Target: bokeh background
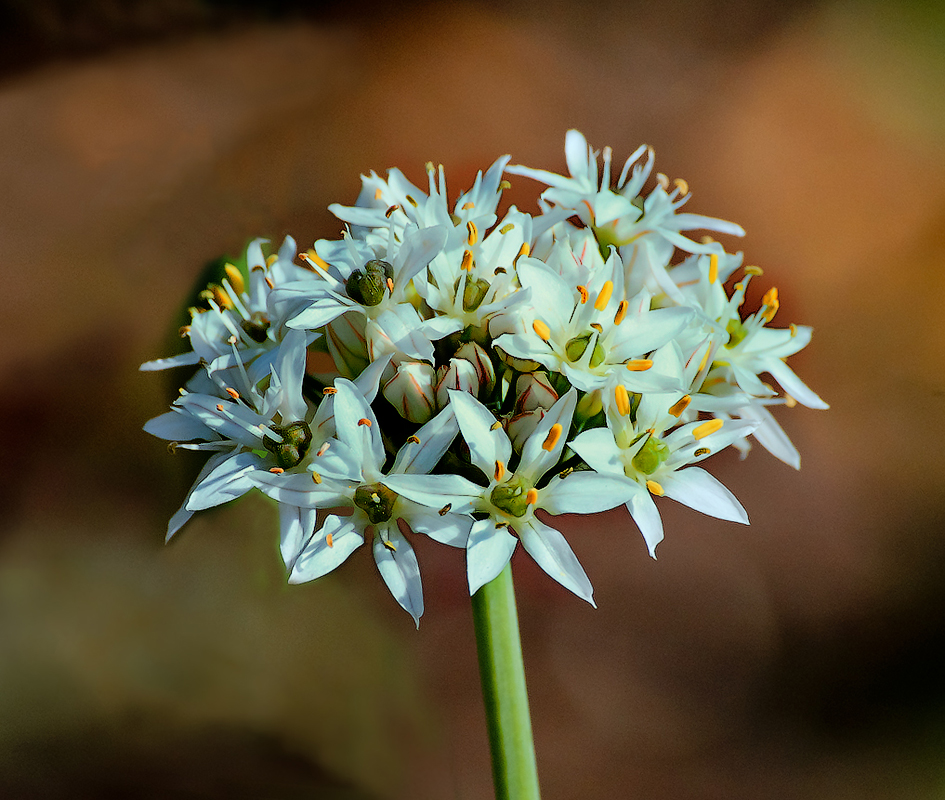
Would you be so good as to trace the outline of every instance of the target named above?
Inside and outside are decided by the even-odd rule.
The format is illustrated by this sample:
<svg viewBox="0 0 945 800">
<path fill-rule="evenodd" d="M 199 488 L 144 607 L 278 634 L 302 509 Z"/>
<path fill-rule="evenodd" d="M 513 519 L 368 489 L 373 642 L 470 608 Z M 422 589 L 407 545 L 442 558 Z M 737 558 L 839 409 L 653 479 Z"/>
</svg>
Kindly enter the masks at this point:
<svg viewBox="0 0 945 800">
<path fill-rule="evenodd" d="M 722 454 L 713 469 L 750 511 L 750 528 L 718 522 L 668 502 L 662 506 L 667 535 L 654 562 L 625 512 L 567 521 L 564 528 L 595 586 L 597 611 L 576 600 L 521 557 L 514 562 L 540 772 L 546 799 L 939 798 L 945 790 L 945 513 L 945 336 L 941 314 L 945 285 L 945 15 L 942 4 L 701 0 L 666 5 L 640 2 L 216 3 L 193 0 L 8 0 L 0 6 L 0 602 L 0 797 L 488 798 L 491 778 L 462 555 L 419 541 L 427 608 L 419 632 L 389 597 L 366 551 L 314 585 L 285 587 L 272 508 L 257 497 L 197 517 L 166 547 L 162 536 L 197 466 L 140 431 L 145 420 L 164 411 L 182 376 L 138 373 L 139 363 L 171 352 L 182 305 L 205 264 L 222 255 L 238 256 L 250 237 L 294 235 L 301 246 L 340 233 L 327 203 L 355 201 L 361 172 L 397 166 L 420 182 L 425 161 L 442 162 L 455 192 L 502 153 L 533 166 L 564 170 L 564 132 L 574 126 L 621 161 L 642 141 L 655 146 L 658 170 L 687 179 L 694 193 L 687 210 L 741 222 L 749 235 L 729 242 L 781 289 L 780 321 L 813 325 L 814 341 L 791 365 L 833 408 L 783 410 L 780 419 L 804 456 L 798 473 L 756 448 L 745 462 Z M 519 178 L 512 199 L 528 210 L 539 187 Z"/>
</svg>

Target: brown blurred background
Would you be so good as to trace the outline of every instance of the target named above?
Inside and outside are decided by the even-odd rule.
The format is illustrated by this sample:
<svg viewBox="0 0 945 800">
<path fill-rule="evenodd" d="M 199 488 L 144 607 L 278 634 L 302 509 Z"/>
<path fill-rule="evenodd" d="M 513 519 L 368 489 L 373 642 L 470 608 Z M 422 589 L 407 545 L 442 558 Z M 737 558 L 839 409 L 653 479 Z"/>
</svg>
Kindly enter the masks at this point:
<svg viewBox="0 0 945 800">
<path fill-rule="evenodd" d="M 662 507 L 667 534 L 655 563 L 624 511 L 564 526 L 596 589 L 597 611 L 568 595 L 524 557 L 514 563 L 544 797 L 721 800 L 725 798 L 933 798 L 945 794 L 945 569 L 945 451 L 942 298 L 945 293 L 945 14 L 941 4 L 696 0 L 666 8 L 644 2 L 399 4 L 9 0 L 0 7 L 0 266 L 2 277 L 0 524 L 0 797 L 487 798 L 491 779 L 462 556 L 419 540 L 427 609 L 418 633 L 384 588 L 366 550 L 314 585 L 285 587 L 272 508 L 256 497 L 197 517 L 165 548 L 164 525 L 185 494 L 196 464 L 140 431 L 145 420 L 165 410 L 182 375 L 139 374 L 139 362 L 170 353 L 182 303 L 205 264 L 222 255 L 237 256 L 250 237 L 294 235 L 301 246 L 340 232 L 327 203 L 355 201 L 361 172 L 397 165 L 419 182 L 427 159 L 443 163 L 454 192 L 504 152 L 531 166 L 564 169 L 564 131 L 575 126 L 621 161 L 642 141 L 656 147 L 658 170 L 687 179 L 695 195 L 686 209 L 741 222 L 749 236 L 727 244 L 764 268 L 783 299 L 778 321 L 813 325 L 814 341 L 791 365 L 833 408 L 785 410 L 779 417 L 804 456 L 798 473 L 756 448 L 745 463 L 723 454 L 713 469 L 749 510 L 751 528 L 719 522 L 666 502 Z M 530 211 L 537 186 L 519 178 L 513 198 Z"/>
</svg>

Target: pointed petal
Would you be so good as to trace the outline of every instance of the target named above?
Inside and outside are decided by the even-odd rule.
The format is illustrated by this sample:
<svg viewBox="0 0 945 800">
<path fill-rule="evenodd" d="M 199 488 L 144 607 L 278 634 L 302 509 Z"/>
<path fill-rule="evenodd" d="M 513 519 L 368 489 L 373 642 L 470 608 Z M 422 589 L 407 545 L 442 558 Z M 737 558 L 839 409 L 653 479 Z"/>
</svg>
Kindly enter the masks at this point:
<svg viewBox="0 0 945 800">
<path fill-rule="evenodd" d="M 505 527 L 496 527 L 494 520 L 486 519 L 475 522 L 471 529 L 467 545 L 467 569 L 469 585 L 471 595 L 498 575 L 509 561 L 518 541 Z"/>
<path fill-rule="evenodd" d="M 595 607 L 593 596 L 593 588 L 577 558 L 561 533 L 537 519 L 533 518 L 520 528 L 519 535 L 524 548 L 547 574 L 569 590 Z"/>
<path fill-rule="evenodd" d="M 640 485 L 633 494 L 626 506 L 644 538 L 651 557 L 656 558 L 656 547 L 664 538 L 663 528 L 660 514 L 652 497 L 648 490 Z"/>
<path fill-rule="evenodd" d="M 190 511 L 202 510 L 222 504 L 243 495 L 255 485 L 248 474 L 260 470 L 261 460 L 254 452 L 242 452 L 228 457 L 216 466 L 192 491 L 184 506 Z"/>
<path fill-rule="evenodd" d="M 691 467 L 660 476 L 659 481 L 667 496 L 696 510 L 711 516 L 744 524 L 749 524 L 747 513 L 732 493 L 720 482 L 706 471 L 698 467 Z"/>
<path fill-rule="evenodd" d="M 493 475 L 496 461 L 502 461 L 507 467 L 512 451 L 510 440 L 501 426 L 495 427 L 497 420 L 489 410 L 468 393 L 449 390 L 450 404 L 453 408 L 460 428 L 469 447 L 471 461 L 487 476 Z"/>
<path fill-rule="evenodd" d="M 404 520 L 414 532 L 422 533 L 443 544 L 459 547 L 465 547 L 467 543 L 469 532 L 473 522 L 471 517 L 464 515 L 450 512 L 443 514 L 403 498 L 398 503 L 409 504 L 400 507 L 399 517 Z"/>
<path fill-rule="evenodd" d="M 321 529 L 315 535 L 295 561 L 289 579 L 289 583 L 297 584 L 313 580 L 326 574 L 344 562 L 353 551 L 363 543 L 363 536 L 348 519 L 330 515 Z M 331 545 L 327 544 L 331 535 Z"/>
<path fill-rule="evenodd" d="M 416 555 L 411 545 L 394 524 L 389 524 L 374 537 L 373 554 L 379 571 L 394 598 L 413 618 L 417 626 L 424 609 L 420 573 Z"/>
<path fill-rule="evenodd" d="M 543 489 L 539 491 L 539 507 L 551 514 L 574 513 L 585 514 L 608 510 L 626 502 L 633 492 L 634 482 L 624 477 L 601 474 L 594 472 L 585 471 L 572 473 L 563 479 L 556 477 Z"/>
<path fill-rule="evenodd" d="M 452 406 L 447 406 L 415 434 L 416 441 L 409 440 L 400 450 L 391 469 L 391 473 L 429 473 L 435 467 L 454 439 L 459 429 Z"/>
<path fill-rule="evenodd" d="M 534 483 L 546 472 L 557 464 L 565 447 L 577 401 L 577 391 L 572 388 L 556 402 L 544 416 L 523 447 L 521 462 L 516 471 L 530 482 Z M 549 437 L 554 425 L 558 425 L 558 435 L 552 446 L 546 449 L 546 445 L 551 444 Z"/>
<path fill-rule="evenodd" d="M 476 509 L 485 489 L 458 475 L 392 474 L 381 478 L 381 482 L 398 494 L 429 508 L 440 509 L 449 504 L 453 513 L 469 513 Z"/>
<path fill-rule="evenodd" d="M 307 541 L 312 537 L 316 520 L 316 511 L 312 509 L 303 509 L 283 503 L 278 504 L 280 523 L 280 551 L 287 570 L 291 572 L 298 557 Z"/>
</svg>

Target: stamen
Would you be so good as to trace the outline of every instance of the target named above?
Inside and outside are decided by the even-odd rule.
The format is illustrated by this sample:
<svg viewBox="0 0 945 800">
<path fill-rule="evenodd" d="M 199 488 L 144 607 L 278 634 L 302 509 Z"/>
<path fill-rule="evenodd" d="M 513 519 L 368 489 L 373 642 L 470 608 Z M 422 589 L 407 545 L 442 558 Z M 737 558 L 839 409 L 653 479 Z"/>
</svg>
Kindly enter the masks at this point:
<svg viewBox="0 0 945 800">
<path fill-rule="evenodd" d="M 619 325 L 625 317 L 627 312 L 628 307 L 628 303 L 626 300 L 622 300 L 618 303 L 618 307 L 614 319 L 614 324 Z"/>
<path fill-rule="evenodd" d="M 490 430 L 493 431 L 500 429 L 502 426 L 502 421 L 498 420 L 490 426 Z"/>
<path fill-rule="evenodd" d="M 550 338 L 550 328 L 542 321 L 536 319 L 532 325 L 534 331 L 544 341 L 548 342 Z"/>
<path fill-rule="evenodd" d="M 501 481 L 505 474 L 506 470 L 504 465 L 502 461 L 498 460 L 495 463 L 494 477 L 496 481 Z"/>
<path fill-rule="evenodd" d="M 406 199 L 412 206 L 417 207 L 418 205 L 417 201 L 410 195 L 406 195 Z"/>
<path fill-rule="evenodd" d="M 533 505 L 537 504 L 538 498 L 538 491 L 534 488 L 530 488 L 526 494 L 526 505 Z"/>
<path fill-rule="evenodd" d="M 472 271 L 473 265 L 473 254 L 471 250 L 465 250 L 462 257 L 461 269 L 467 271 Z"/>
<path fill-rule="evenodd" d="M 710 454 L 711 450 L 705 447 L 700 447 L 695 450 L 693 455 L 696 457 L 704 456 Z"/>
<path fill-rule="evenodd" d="M 361 418 L 358 422 L 359 427 L 360 426 L 364 426 L 371 427 L 372 425 L 371 421 L 369 419 L 365 418 Z"/>
<path fill-rule="evenodd" d="M 674 186 L 679 190 L 680 194 L 684 195 L 689 193 L 689 187 L 687 181 L 682 178 L 676 178 L 673 182 Z"/>
<path fill-rule="evenodd" d="M 668 191 L 670 184 L 668 176 L 661 172 L 656 175 L 657 181 L 664 191 Z"/>
<path fill-rule="evenodd" d="M 238 392 L 234 389 L 230 387 L 224 387 L 226 392 L 235 400 L 239 400 L 240 396 Z"/>
<path fill-rule="evenodd" d="M 441 516 L 445 516 L 450 511 L 451 507 L 451 503 L 447 503 L 443 508 L 439 509 L 438 514 Z"/>
<path fill-rule="evenodd" d="M 514 228 L 514 224 L 508 223 L 500 228 L 498 232 L 502 235 L 506 234 Z"/>
<path fill-rule="evenodd" d="M 278 254 L 274 253 L 267 256 L 265 260 L 267 267 L 271 267 L 275 263 L 277 262 L 279 258 Z"/>
<path fill-rule="evenodd" d="M 708 348 L 705 353 L 701 360 L 698 372 L 701 373 L 707 364 L 711 348 Z"/>
<path fill-rule="evenodd" d="M 374 199 L 377 200 L 381 199 L 383 192 L 382 194 L 382 189 L 379 187 L 375 190 Z"/>
<path fill-rule="evenodd" d="M 762 303 L 768 308 L 763 315 L 766 321 L 770 323 L 778 310 L 779 306 L 778 291 L 776 287 L 771 287 L 765 294 L 762 299 Z"/>
<path fill-rule="evenodd" d="M 400 207 L 397 203 L 389 207 L 385 212 L 385 218 L 389 219 L 392 215 L 394 213 L 400 209 Z"/>
<path fill-rule="evenodd" d="M 280 467 L 273 467 L 269 469 L 270 473 L 278 475 L 278 474 L 282 474 L 284 473 L 284 469 Z"/>
<path fill-rule="evenodd" d="M 796 336 L 798 331 L 797 327 L 794 323 L 790 323 L 789 327 L 790 331 L 790 334 L 792 338 Z"/>
<path fill-rule="evenodd" d="M 467 201 L 461 208 L 461 210 L 469 210 L 474 209 L 475 205 L 472 201 Z"/>
<path fill-rule="evenodd" d="M 763 269 L 757 266 L 747 266 L 743 269 L 747 275 L 758 276 L 763 275 Z"/>
<path fill-rule="evenodd" d="M 626 368 L 630 371 L 645 371 L 649 369 L 653 366 L 653 361 L 649 359 L 633 359 L 626 362 Z"/>
<path fill-rule="evenodd" d="M 386 284 L 389 292 L 392 293 L 394 288 L 394 283 L 392 278 L 388 277 L 386 280 Z"/>
<path fill-rule="evenodd" d="M 245 289 L 245 283 L 241 272 L 232 264 L 225 264 L 224 270 L 230 282 L 237 294 L 242 294 Z"/>
<path fill-rule="evenodd" d="M 596 300 L 594 306 L 595 310 L 602 311 L 607 305 L 611 296 L 613 288 L 613 282 L 609 280 L 604 283 Z"/>
<path fill-rule="evenodd" d="M 685 410 L 691 402 L 691 395 L 685 395 L 668 409 L 668 413 L 673 416 L 678 418 Z"/>
<path fill-rule="evenodd" d="M 553 424 L 542 445 L 542 447 L 545 451 L 550 452 L 555 448 L 562 434 L 563 429 L 560 423 Z"/>
<path fill-rule="evenodd" d="M 502 190 L 506 190 L 511 189 L 511 183 L 507 180 L 502 180 L 499 185 L 499 189 Z"/>
<path fill-rule="evenodd" d="M 576 288 L 581 296 L 580 304 L 584 304 L 588 301 L 589 295 L 588 291 L 586 287 L 582 285 L 578 285 Z"/>
<path fill-rule="evenodd" d="M 470 247 L 476 244 L 478 240 L 478 229 L 474 222 L 470 221 L 466 225 L 468 233 L 467 243 Z M 472 207 L 472 203 L 469 203 L 463 206 L 464 210 L 468 206 Z"/>
<path fill-rule="evenodd" d="M 408 437 L 406 441 L 409 443 L 419 444 L 421 443 L 419 438 L 415 435 L 412 435 Z"/>
<path fill-rule="evenodd" d="M 191 325 L 183 325 L 179 330 L 179 336 L 182 338 L 186 338 L 190 333 L 191 329 Z"/>
<path fill-rule="evenodd" d="M 319 448 L 314 455 L 317 457 L 324 455 L 324 453 L 328 451 L 330 447 L 330 442 L 326 441 Z"/>
<path fill-rule="evenodd" d="M 331 533 L 327 533 L 329 534 L 326 534 L 326 543 L 329 548 L 333 547 L 333 536 Z"/>
<path fill-rule="evenodd" d="M 719 257 L 717 253 L 712 253 L 710 256 L 709 274 L 708 275 L 710 284 L 714 284 L 718 278 L 718 267 Z"/>
<path fill-rule="evenodd" d="M 310 262 L 323 270 L 327 270 L 329 267 L 328 263 L 323 260 L 316 252 L 313 248 L 299 254 L 299 256 L 303 261 Z"/>
<path fill-rule="evenodd" d="M 312 479 L 315 484 L 322 484 L 322 478 L 318 472 L 313 470 L 312 473 Z"/>
<path fill-rule="evenodd" d="M 785 396 L 785 403 L 786 407 L 790 408 L 794 408 L 797 404 L 797 400 L 790 395 L 785 392 L 784 398 Z"/>
<path fill-rule="evenodd" d="M 224 411 L 224 407 L 222 404 L 218 404 L 217 403 L 216 408 L 219 412 L 223 412 Z"/>
<path fill-rule="evenodd" d="M 269 289 L 272 290 L 275 288 L 275 284 L 269 276 L 265 276 L 265 278 L 264 279 Z"/>
<path fill-rule="evenodd" d="M 624 416 L 628 416 L 630 412 L 630 400 L 629 395 L 626 389 L 623 385 L 617 385 L 615 388 L 615 401 L 619 413 Z"/>
<path fill-rule="evenodd" d="M 663 487 L 659 483 L 654 480 L 647 480 L 646 485 L 647 489 L 653 494 L 657 496 L 663 496 L 665 493 Z"/>
<path fill-rule="evenodd" d="M 517 264 L 518 259 L 523 256 L 528 256 L 530 252 L 530 247 L 528 243 L 524 242 L 519 250 L 517 255 L 513 260 L 513 266 Z"/>
<path fill-rule="evenodd" d="M 213 297 L 220 306 L 227 309 L 232 309 L 234 305 L 233 301 L 225 291 L 219 286 L 214 285 L 212 288 Z"/>
<path fill-rule="evenodd" d="M 557 474 L 559 478 L 563 479 L 567 477 L 574 471 L 572 467 L 568 467 Z"/>
<path fill-rule="evenodd" d="M 167 444 L 167 450 L 170 455 L 175 455 L 177 451 L 179 443 L 172 441 Z"/>
<path fill-rule="evenodd" d="M 705 422 L 693 429 L 692 434 L 696 440 L 700 440 L 716 432 L 722 428 L 725 420 L 716 418 Z"/>
<path fill-rule="evenodd" d="M 325 387 L 322 391 L 322 395 L 333 395 L 337 393 L 337 389 L 333 387 Z"/>
<path fill-rule="evenodd" d="M 603 328 L 601 324 L 594 322 L 596 323 L 590 323 L 590 327 L 597 331 L 600 334 L 604 333 L 603 332 Z"/>
</svg>

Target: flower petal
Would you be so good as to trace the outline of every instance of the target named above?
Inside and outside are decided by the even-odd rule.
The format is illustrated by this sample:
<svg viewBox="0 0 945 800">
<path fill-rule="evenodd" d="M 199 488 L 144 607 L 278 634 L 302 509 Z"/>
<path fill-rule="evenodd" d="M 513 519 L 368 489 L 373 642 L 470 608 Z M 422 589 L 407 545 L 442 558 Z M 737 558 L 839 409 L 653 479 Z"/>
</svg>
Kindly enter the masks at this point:
<svg viewBox="0 0 945 800">
<path fill-rule="evenodd" d="M 737 499 L 721 482 L 700 467 L 691 467 L 659 476 L 660 483 L 666 495 L 691 508 L 711 516 L 744 524 L 749 524 L 747 513 Z"/>
<path fill-rule="evenodd" d="M 413 618 L 417 626 L 424 609 L 420 573 L 416 555 L 411 545 L 394 524 L 388 524 L 374 536 L 373 553 L 379 571 L 394 598 Z"/>
<path fill-rule="evenodd" d="M 593 596 L 593 588 L 582 567 L 562 534 L 557 530 L 546 525 L 536 518 L 532 518 L 519 529 L 518 533 L 524 548 L 547 574 L 569 590 L 595 607 Z"/>
<path fill-rule="evenodd" d="M 344 562 L 353 551 L 363 543 L 363 536 L 347 518 L 330 515 L 325 521 L 323 526 L 306 546 L 296 560 L 289 577 L 289 583 L 297 584 L 310 581 L 323 576 Z"/>
<path fill-rule="evenodd" d="M 467 569 L 469 585 L 471 595 L 496 577 L 510 560 L 518 541 L 506 528 L 497 526 L 493 520 L 487 519 L 475 522 L 471 529 L 467 545 Z"/>
</svg>

